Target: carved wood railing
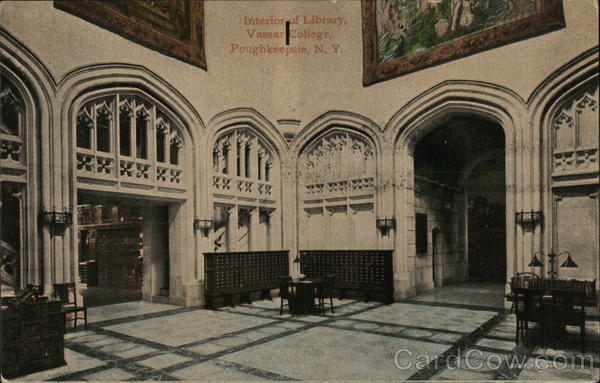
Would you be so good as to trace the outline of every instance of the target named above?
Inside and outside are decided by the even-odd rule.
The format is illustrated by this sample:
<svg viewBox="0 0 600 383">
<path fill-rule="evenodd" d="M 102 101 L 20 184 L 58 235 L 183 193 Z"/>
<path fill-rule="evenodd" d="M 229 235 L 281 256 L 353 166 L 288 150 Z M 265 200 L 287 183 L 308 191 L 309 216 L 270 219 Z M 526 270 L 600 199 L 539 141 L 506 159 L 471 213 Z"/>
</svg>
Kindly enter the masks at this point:
<svg viewBox="0 0 600 383">
<path fill-rule="evenodd" d="M 214 297 L 224 297 L 224 305 L 233 305 L 233 295 L 240 294 L 240 300 L 250 301 L 250 292 L 261 291 L 261 299 L 270 298 L 270 290 L 278 287 L 278 276 L 287 276 L 289 272 L 289 251 L 283 250 L 281 251 L 260 251 L 213 253 L 204 253 L 205 283 L 206 308 L 215 309 Z"/>
</svg>

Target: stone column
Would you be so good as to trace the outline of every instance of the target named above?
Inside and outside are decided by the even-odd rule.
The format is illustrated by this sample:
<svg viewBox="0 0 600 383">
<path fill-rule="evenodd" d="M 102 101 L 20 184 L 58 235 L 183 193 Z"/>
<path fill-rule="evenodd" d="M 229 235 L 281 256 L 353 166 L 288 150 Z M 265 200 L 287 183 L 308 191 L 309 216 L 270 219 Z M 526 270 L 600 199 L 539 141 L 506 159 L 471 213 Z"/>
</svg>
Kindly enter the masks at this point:
<svg viewBox="0 0 600 383">
<path fill-rule="evenodd" d="M 142 209 L 143 221 L 143 249 L 144 253 L 143 268 L 143 281 L 142 292 L 144 300 L 151 301 L 153 297 L 160 296 L 160 288 L 167 287 L 169 276 L 164 273 L 166 263 L 169 257 L 169 247 L 167 246 L 169 233 L 169 227 L 162 221 L 166 218 L 164 210 L 150 207 Z"/>
<path fill-rule="evenodd" d="M 249 219 L 250 223 L 248 231 L 249 231 L 249 243 L 248 250 L 253 251 L 264 250 L 265 247 L 261 240 L 259 233 L 259 207 L 255 207 L 249 210 Z"/>
<path fill-rule="evenodd" d="M 245 178 L 246 178 L 245 169 L 246 162 L 245 159 L 245 146 L 246 146 L 244 141 L 242 141 L 238 143 L 238 154 L 240 166 L 239 172 L 238 176 Z"/>
<path fill-rule="evenodd" d="M 394 258 L 394 297 L 396 300 L 405 298 L 415 294 L 414 283 L 411 279 L 411 274 L 414 270 L 414 258 L 415 254 L 414 233 L 414 182 L 413 169 L 414 159 L 408 151 L 408 149 L 399 149 L 395 151 L 395 163 L 400 165 L 395 169 L 394 180 L 397 189 L 395 214 L 396 218 L 396 230 Z"/>
<path fill-rule="evenodd" d="M 289 272 L 293 275 L 297 274 L 293 261 L 296 258 L 298 247 L 297 241 L 298 237 L 297 233 L 298 227 L 296 220 L 297 212 L 297 203 L 296 182 L 292 164 L 289 158 L 281 158 L 281 170 L 278 178 L 273 178 L 274 194 L 282 199 L 275 209 L 270 212 L 269 223 L 270 232 L 269 236 L 270 250 L 289 250 Z M 262 161 L 266 162 L 267 156 L 265 156 Z M 285 231 L 281 228 L 285 225 Z"/>
<path fill-rule="evenodd" d="M 221 173 L 222 167 L 222 160 L 223 162 L 222 155 L 222 151 L 218 150 L 216 152 L 213 148 L 213 162 L 212 167 L 214 172 Z"/>
<path fill-rule="evenodd" d="M 264 165 L 264 152 L 262 149 L 258 148 L 256 152 L 257 153 L 256 172 L 256 178 L 259 180 L 264 180 L 264 169 L 263 171 Z"/>
<path fill-rule="evenodd" d="M 268 211 L 268 215 L 267 238 L 267 246 L 268 250 L 279 250 L 283 248 L 282 241 L 282 231 L 281 220 L 282 218 L 280 209 L 274 209 Z"/>
<path fill-rule="evenodd" d="M 227 237 L 228 248 L 227 251 L 237 251 L 238 232 L 238 210 L 237 206 L 226 206 L 225 209 L 228 217 Z"/>
<path fill-rule="evenodd" d="M 237 150 L 235 142 L 236 142 L 236 134 L 234 133 L 231 137 L 231 142 L 226 146 L 227 152 L 227 165 L 228 173 L 231 177 L 236 175 L 236 150 Z"/>
<path fill-rule="evenodd" d="M 270 159 L 268 159 L 265 161 L 264 174 L 264 179 L 268 182 L 272 182 L 272 177 L 273 179 L 271 172 L 272 163 Z"/>
<path fill-rule="evenodd" d="M 258 149 L 257 151 L 258 144 L 257 139 L 253 139 L 249 146 L 250 150 L 249 157 L 249 172 L 247 177 L 258 181 Z"/>
</svg>

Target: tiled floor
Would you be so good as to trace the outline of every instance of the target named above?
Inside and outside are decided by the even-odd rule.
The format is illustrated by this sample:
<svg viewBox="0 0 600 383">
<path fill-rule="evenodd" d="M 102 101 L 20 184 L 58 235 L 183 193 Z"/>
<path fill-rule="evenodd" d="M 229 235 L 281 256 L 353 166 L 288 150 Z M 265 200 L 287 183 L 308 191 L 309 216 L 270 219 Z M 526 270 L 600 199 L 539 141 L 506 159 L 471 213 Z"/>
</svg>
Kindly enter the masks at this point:
<svg viewBox="0 0 600 383">
<path fill-rule="evenodd" d="M 505 292 L 503 284 L 493 284 L 481 282 L 467 282 L 448 285 L 441 288 L 436 288 L 429 292 L 420 294 L 410 299 L 411 301 L 428 302 L 438 302 L 448 304 L 470 305 L 484 307 L 488 307 L 503 308 Z"/>
<path fill-rule="evenodd" d="M 148 314 L 159 313 L 180 309 L 179 306 L 168 305 L 141 301 L 135 301 L 133 302 L 128 302 L 101 306 L 88 308 L 89 317 L 88 322 L 90 323 L 107 322 L 118 320 L 122 318 L 136 319 L 134 317 L 140 316 L 147 319 Z"/>
<path fill-rule="evenodd" d="M 577 349 L 561 350 L 537 347 L 532 350 L 515 346 L 514 339 L 515 318 L 504 310 L 501 298 L 497 303 L 492 297 L 502 290 L 502 286 L 474 286 L 466 284 L 389 305 L 348 300 L 335 302 L 335 313 L 324 316 L 279 316 L 279 300 L 265 301 L 213 311 L 139 302 L 125 303 L 91 309 L 89 331 L 68 332 L 65 340 L 67 365 L 16 379 L 25 381 L 56 380 L 68 381 L 179 380 L 208 381 L 362 380 L 381 381 L 423 380 L 580 380 L 593 381 L 600 373 L 600 331 L 598 319 L 588 322 L 588 351 L 582 367 Z"/>
</svg>

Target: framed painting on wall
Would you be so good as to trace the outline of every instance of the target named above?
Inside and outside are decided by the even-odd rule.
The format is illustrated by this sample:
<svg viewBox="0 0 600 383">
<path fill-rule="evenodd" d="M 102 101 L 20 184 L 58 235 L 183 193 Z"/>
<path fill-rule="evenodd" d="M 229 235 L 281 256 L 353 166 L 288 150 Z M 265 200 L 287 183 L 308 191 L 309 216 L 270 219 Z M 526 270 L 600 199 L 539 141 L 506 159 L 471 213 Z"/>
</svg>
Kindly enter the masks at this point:
<svg viewBox="0 0 600 383">
<path fill-rule="evenodd" d="M 363 85 L 368 85 L 481 51 L 560 28 L 565 26 L 561 0 L 362 0 L 363 56 Z"/>
<path fill-rule="evenodd" d="M 154 50 L 202 68 L 207 69 L 204 47 L 204 19 L 203 0 L 157 0 L 153 1 L 139 0 L 119 0 L 111 1 L 89 0 L 54 0 L 54 6 L 58 9 L 70 13 Z"/>
</svg>

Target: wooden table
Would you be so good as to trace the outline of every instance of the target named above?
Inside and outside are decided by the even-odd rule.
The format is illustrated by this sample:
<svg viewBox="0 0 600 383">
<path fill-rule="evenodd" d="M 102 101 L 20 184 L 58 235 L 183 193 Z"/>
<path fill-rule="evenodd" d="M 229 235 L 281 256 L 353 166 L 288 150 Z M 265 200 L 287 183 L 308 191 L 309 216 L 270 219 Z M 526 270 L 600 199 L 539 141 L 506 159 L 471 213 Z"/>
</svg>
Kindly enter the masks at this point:
<svg viewBox="0 0 600 383">
<path fill-rule="evenodd" d="M 598 307 L 600 304 L 600 297 L 597 293 L 595 296 L 592 296 L 588 297 L 582 302 L 584 307 Z M 552 299 L 553 298 L 551 294 L 544 294 L 542 297 L 542 301 L 545 303 L 551 303 Z M 514 302 L 515 298 L 514 293 L 510 293 L 505 295 L 505 298 L 510 302 Z M 577 301 L 576 305 L 579 305 L 580 303 L 581 302 Z"/>
<path fill-rule="evenodd" d="M 323 283 L 323 280 L 316 278 L 307 279 L 293 278 L 290 284 L 294 290 L 294 295 L 290 300 L 290 313 L 294 315 L 299 315 L 315 314 L 319 312 L 318 308 L 315 304 L 315 292 L 318 286 Z"/>
<path fill-rule="evenodd" d="M 538 305 L 541 313 L 540 332 L 543 338 L 550 339 L 555 343 L 556 339 L 562 337 L 565 331 L 565 324 L 554 318 L 555 312 L 565 312 L 572 311 L 574 307 L 581 307 L 583 318 L 585 318 L 585 307 L 596 307 L 600 304 L 598 293 L 587 295 L 582 299 L 566 299 L 568 300 L 559 299 L 559 295 L 555 298 L 552 293 L 547 292 L 530 302 L 530 304 Z M 515 294 L 511 293 L 506 295 L 507 300 L 515 302 Z M 576 291 L 572 291 L 574 296 L 581 293 Z M 582 338 L 584 335 L 584 328 L 582 328 Z M 571 291 L 562 291 L 568 293 Z"/>
</svg>

